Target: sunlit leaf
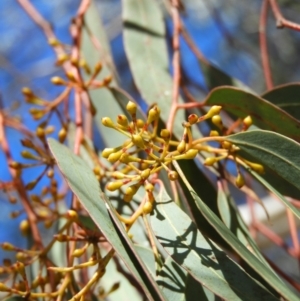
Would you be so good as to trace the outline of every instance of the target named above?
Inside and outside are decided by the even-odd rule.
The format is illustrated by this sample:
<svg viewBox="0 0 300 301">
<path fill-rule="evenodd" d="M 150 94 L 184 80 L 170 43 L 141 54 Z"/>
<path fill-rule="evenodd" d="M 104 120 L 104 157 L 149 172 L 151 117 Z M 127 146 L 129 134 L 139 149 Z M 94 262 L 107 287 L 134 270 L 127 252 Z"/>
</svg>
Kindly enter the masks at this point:
<svg viewBox="0 0 300 301">
<path fill-rule="evenodd" d="M 100 80 L 107 76 L 111 75 L 113 76 L 112 85 L 117 85 L 114 70 L 113 60 L 111 54 L 109 43 L 96 6 L 93 0 L 85 15 L 85 26 L 82 31 L 82 45 L 81 49 L 85 59 L 92 70 L 97 63 L 101 62 L 103 67 L 100 73 L 95 79 Z M 103 126 L 101 122 L 102 118 L 107 116 L 111 117 L 122 113 L 122 111 L 111 92 L 106 88 L 89 90 L 89 94 L 93 104 L 97 112 L 94 119 L 103 140 L 106 146 L 115 146 L 122 136 L 116 131 L 103 131 Z M 91 77 L 83 71 L 83 77 L 86 81 Z"/>
<path fill-rule="evenodd" d="M 196 297 L 197 300 L 206 301 L 215 301 L 215 295 L 205 287 L 198 282 L 183 268 L 178 264 L 169 256 L 166 260 L 157 278 L 157 281 L 168 300 L 173 301 L 194 301 Z"/>
<path fill-rule="evenodd" d="M 184 174 L 180 170 L 178 165 L 175 165 L 176 169 L 179 173 L 190 192 L 192 197 L 193 197 L 197 206 L 203 215 L 206 219 L 216 230 L 221 236 L 225 237 L 228 244 L 234 249 L 236 253 L 240 255 L 242 259 L 252 267 L 272 288 L 284 297 L 289 300 L 297 300 L 298 298 L 281 280 L 256 257 L 239 241 L 236 237 L 221 221 L 215 214 L 201 199 L 195 192 L 188 182 L 185 178 Z"/>
<path fill-rule="evenodd" d="M 288 114 L 282 109 L 254 94 L 232 87 L 221 87 L 215 89 L 210 93 L 205 102 L 206 105 L 221 105 L 223 109 L 237 117 L 244 118 L 250 114 L 254 124 L 262 129 L 267 130 L 274 131 L 289 137 L 297 141 L 300 141 L 299 128 L 300 130 L 300 122 Z"/>
<path fill-rule="evenodd" d="M 156 197 L 156 205 L 154 213 L 151 217 L 151 224 L 154 232 L 157 238 L 172 258 L 192 275 L 198 281 L 205 286 L 215 294 L 226 300 L 278 300 L 261 286 L 241 268 L 226 255 L 217 245 L 207 238 L 204 237 L 191 220 L 169 197 L 163 189 Z"/>
<path fill-rule="evenodd" d="M 165 26 L 163 18 L 163 14 L 157 2 L 145 0 L 125 0 L 123 4 L 124 36 L 124 43 L 126 53 L 134 80 L 144 100 L 150 105 L 157 103 L 160 107 L 162 120 L 166 123 L 169 117 L 170 109 L 172 102 L 172 94 L 173 84 L 172 79 L 169 73 L 169 62 L 167 54 L 167 50 L 165 36 Z M 182 110 L 178 114 L 174 127 L 175 134 L 180 136 L 182 132 L 181 122 L 185 119 Z"/>
<path fill-rule="evenodd" d="M 240 149 L 272 170 L 279 176 L 286 180 L 300 190 L 300 159 L 299 155 L 300 149 L 300 144 L 284 136 L 273 132 L 258 130 L 253 130 L 229 136 L 227 140 L 237 145 Z"/>
<path fill-rule="evenodd" d="M 109 242 L 140 284 L 148 298 L 151 300 L 162 300 L 157 296 L 156 292 L 151 283 L 148 279 L 148 275 L 136 258 L 130 255 L 130 250 L 133 248 L 124 237 L 118 233 L 114 222 L 112 222 L 111 216 L 108 212 L 106 205 L 106 196 L 101 192 L 99 184 L 90 168 L 85 163 L 82 159 L 72 153 L 69 149 L 52 139 L 49 139 L 49 146 L 61 171 L 66 179 L 71 189 L 88 212 L 100 230 Z M 154 299 L 156 295 L 158 299 Z"/>
</svg>

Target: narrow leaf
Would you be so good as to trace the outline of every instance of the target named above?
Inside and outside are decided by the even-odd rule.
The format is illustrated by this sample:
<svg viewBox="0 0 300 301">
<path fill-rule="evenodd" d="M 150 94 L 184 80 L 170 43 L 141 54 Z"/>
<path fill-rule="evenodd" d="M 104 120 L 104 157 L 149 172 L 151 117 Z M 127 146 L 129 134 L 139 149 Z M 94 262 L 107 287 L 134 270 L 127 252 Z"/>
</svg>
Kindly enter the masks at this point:
<svg viewBox="0 0 300 301">
<path fill-rule="evenodd" d="M 221 236 L 225 237 L 228 243 L 236 252 L 238 254 L 276 291 L 286 299 L 291 301 L 298 300 L 298 297 L 272 272 L 263 265 L 261 261 L 252 254 L 234 235 L 220 220 L 215 214 L 198 196 L 185 178 L 178 165 L 174 164 L 177 171 L 180 175 L 195 201 L 197 206 L 203 215 L 206 219 L 216 230 Z"/>
<path fill-rule="evenodd" d="M 254 124 L 262 129 L 267 130 L 274 131 L 287 136 L 297 141 L 300 141 L 299 128 L 300 130 L 300 122 L 288 114 L 282 109 L 254 94 L 232 87 L 221 87 L 215 89 L 210 93 L 205 102 L 206 105 L 220 105 L 228 112 L 237 117 L 244 118 L 249 115 L 251 116 Z"/>
<path fill-rule="evenodd" d="M 167 299 L 171 301 L 194 301 L 196 297 L 197 300 L 206 301 L 215 301 L 215 295 L 205 287 L 198 282 L 183 268 L 178 264 L 169 256 L 168 256 L 161 271 L 160 271 L 158 276 L 157 281 L 161 288 Z"/>
<path fill-rule="evenodd" d="M 66 147 L 53 139 L 49 139 L 49 146 L 62 173 L 69 184 L 70 188 L 77 197 L 88 212 L 100 230 L 135 277 L 142 287 L 145 293 L 150 300 L 157 300 L 152 296 L 153 292 L 153 288 L 149 284 L 149 282 L 145 283 L 147 276 L 143 274 L 143 269 L 136 260 L 129 255 L 128 250 L 130 248 L 118 233 L 107 210 L 104 193 L 100 190 L 99 184 L 92 171 L 81 158 L 75 155 Z"/>
<path fill-rule="evenodd" d="M 154 213 L 151 217 L 151 222 L 154 233 L 162 245 L 173 259 L 190 273 L 195 279 L 205 286 L 215 294 L 226 300 L 278 300 L 261 286 L 234 262 L 214 243 L 210 240 L 204 237 L 191 220 L 169 197 L 164 190 L 156 197 L 156 205 Z"/>
<path fill-rule="evenodd" d="M 282 178 L 286 180 L 300 190 L 300 144 L 291 139 L 276 133 L 267 131 L 257 130 L 253 130 L 229 136 L 227 140 L 238 146 L 243 151 L 269 168 Z"/>
<path fill-rule="evenodd" d="M 145 101 L 149 105 L 156 103 L 160 106 L 162 120 L 166 123 L 169 117 L 170 108 L 172 104 L 172 94 L 173 84 L 172 79 L 169 73 L 169 62 L 167 52 L 165 33 L 165 26 L 161 9 L 156 1 L 140 0 L 123 0 L 124 39 L 125 50 L 133 77 L 136 85 Z M 184 119 L 184 114 L 182 110 L 178 112 L 178 116 L 175 122 L 174 127 L 175 134 L 179 136 L 183 133 L 181 124 Z M 183 100 L 179 99 L 180 103 Z"/>
</svg>

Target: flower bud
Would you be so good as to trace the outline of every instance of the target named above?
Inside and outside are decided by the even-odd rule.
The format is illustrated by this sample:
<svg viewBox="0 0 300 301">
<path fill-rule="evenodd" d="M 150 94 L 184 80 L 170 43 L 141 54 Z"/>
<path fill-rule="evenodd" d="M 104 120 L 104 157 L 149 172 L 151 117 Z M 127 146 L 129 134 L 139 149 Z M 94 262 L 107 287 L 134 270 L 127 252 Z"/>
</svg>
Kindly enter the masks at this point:
<svg viewBox="0 0 300 301">
<path fill-rule="evenodd" d="M 167 129 L 162 129 L 160 133 L 161 138 L 163 138 L 165 140 L 169 140 L 171 136 L 171 134 L 169 130 Z"/>
<path fill-rule="evenodd" d="M 65 141 L 67 134 L 67 132 L 65 128 L 63 127 L 62 127 L 59 132 L 58 135 L 59 142 L 62 143 Z"/>
<path fill-rule="evenodd" d="M 67 213 L 67 217 L 72 219 L 73 220 L 77 220 L 78 219 L 78 215 L 76 211 L 72 210 L 68 210 Z"/>
<path fill-rule="evenodd" d="M 248 117 L 244 118 L 243 122 L 244 130 L 248 129 L 253 123 L 251 116 L 246 116 Z"/>
<path fill-rule="evenodd" d="M 159 118 L 160 111 L 158 107 L 156 106 L 154 106 L 154 107 L 150 109 L 148 113 L 147 124 L 149 124 L 153 122 L 155 120 Z"/>
<path fill-rule="evenodd" d="M 208 157 L 210 158 L 206 158 L 204 162 L 204 165 L 209 166 L 211 166 L 218 161 L 216 157 Z"/>
<path fill-rule="evenodd" d="M 111 154 L 116 151 L 116 148 L 105 148 L 102 152 L 102 157 L 103 157 L 107 159 L 109 156 Z"/>
<path fill-rule="evenodd" d="M 114 181 L 116 182 L 111 182 L 107 184 L 106 188 L 110 191 L 114 191 L 118 189 L 122 186 L 124 185 L 123 181 Z"/>
<path fill-rule="evenodd" d="M 3 250 L 7 251 L 11 251 L 15 250 L 15 247 L 11 244 L 7 242 L 5 242 L 1 244 Z"/>
<path fill-rule="evenodd" d="M 123 153 L 120 158 L 121 159 L 119 159 L 121 163 L 128 164 L 130 161 L 130 157 L 127 153 Z"/>
<path fill-rule="evenodd" d="M 210 135 L 208 136 L 215 137 L 220 135 L 218 131 L 214 130 L 211 130 L 210 133 Z"/>
<path fill-rule="evenodd" d="M 36 180 L 34 180 L 30 182 L 26 185 L 25 184 L 25 189 L 28 190 L 32 190 L 36 185 L 38 181 Z"/>
<path fill-rule="evenodd" d="M 142 180 L 146 180 L 150 175 L 150 171 L 151 173 L 150 169 L 146 169 L 142 171 L 141 175 L 140 175 Z"/>
<path fill-rule="evenodd" d="M 55 85 L 64 85 L 68 84 L 60 77 L 56 76 L 51 78 L 51 82 Z"/>
<path fill-rule="evenodd" d="M 186 149 L 186 143 L 183 139 L 178 145 L 177 147 L 177 151 L 180 153 L 184 153 Z"/>
<path fill-rule="evenodd" d="M 108 117 L 104 117 L 103 119 L 102 117 L 102 123 L 104 126 L 114 128 L 114 124 L 112 120 Z"/>
<path fill-rule="evenodd" d="M 222 120 L 220 115 L 214 115 L 211 119 L 214 124 L 219 128 L 222 129 L 223 127 L 223 125 Z"/>
<path fill-rule="evenodd" d="M 75 249 L 72 254 L 73 257 L 78 257 L 76 258 L 80 257 L 85 253 L 86 249 L 84 248 L 80 249 Z"/>
<path fill-rule="evenodd" d="M 27 150 L 23 150 L 21 153 L 22 157 L 26 159 L 30 159 L 35 160 L 38 158 L 36 156 Z"/>
<path fill-rule="evenodd" d="M 27 236 L 29 233 L 30 229 L 30 225 L 28 220 L 26 219 L 24 220 L 22 220 L 19 225 L 19 228 L 23 236 Z"/>
<path fill-rule="evenodd" d="M 69 55 L 66 54 L 66 53 L 62 53 L 58 55 L 56 63 L 57 66 L 60 66 L 69 59 Z"/>
<path fill-rule="evenodd" d="M 123 153 L 121 149 L 120 151 L 110 154 L 107 159 L 109 162 L 114 163 L 118 161 Z"/>
<path fill-rule="evenodd" d="M 198 153 L 198 150 L 196 149 L 191 149 L 187 151 L 183 156 L 185 156 L 185 159 L 194 159 Z"/>
<path fill-rule="evenodd" d="M 211 107 L 205 116 L 206 116 L 206 120 L 207 119 L 219 114 L 222 108 L 223 107 L 215 105 Z"/>
<path fill-rule="evenodd" d="M 143 137 L 142 139 L 141 135 L 134 134 L 133 136 L 132 134 L 132 142 L 139 148 L 144 149 L 145 147 Z"/>
<path fill-rule="evenodd" d="M 138 128 L 143 128 L 145 124 L 143 120 L 141 119 L 137 119 L 136 124 Z"/>
<path fill-rule="evenodd" d="M 112 79 L 112 75 L 110 75 L 106 76 L 103 80 L 104 87 L 105 86 L 107 86 L 111 83 Z"/>
<path fill-rule="evenodd" d="M 192 114 L 188 116 L 188 121 L 191 125 L 196 123 L 198 120 L 198 116 L 196 114 Z"/>
<path fill-rule="evenodd" d="M 118 115 L 117 119 L 117 123 L 122 126 L 127 127 L 128 125 L 128 120 L 126 116 L 122 114 Z"/>
<path fill-rule="evenodd" d="M 144 214 L 148 214 L 152 212 L 153 206 L 151 202 L 147 201 L 144 205 L 143 208 L 143 212 Z"/>
<path fill-rule="evenodd" d="M 245 182 L 244 178 L 241 173 L 238 173 L 238 174 L 235 181 L 236 185 L 238 188 L 242 188 L 244 186 Z"/>
<path fill-rule="evenodd" d="M 146 184 L 144 188 L 145 188 L 146 191 L 151 191 L 151 193 L 154 189 L 154 186 L 152 184 L 148 183 L 149 184 Z"/>
<path fill-rule="evenodd" d="M 170 171 L 168 174 L 168 176 L 169 180 L 174 181 L 178 179 L 178 173 L 175 171 Z"/>
<path fill-rule="evenodd" d="M 126 107 L 126 109 L 131 115 L 135 115 L 136 114 L 137 106 L 134 102 L 130 101 L 129 101 Z"/>
</svg>

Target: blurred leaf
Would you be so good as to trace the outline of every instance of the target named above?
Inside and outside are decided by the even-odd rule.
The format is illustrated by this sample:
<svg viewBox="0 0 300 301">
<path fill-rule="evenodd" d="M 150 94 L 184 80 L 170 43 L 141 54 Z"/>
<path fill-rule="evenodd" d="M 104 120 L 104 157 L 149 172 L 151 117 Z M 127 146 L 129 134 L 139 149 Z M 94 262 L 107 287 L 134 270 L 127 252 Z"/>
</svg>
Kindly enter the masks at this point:
<svg viewBox="0 0 300 301">
<path fill-rule="evenodd" d="M 250 115 L 253 121 L 254 125 L 266 130 L 274 131 L 289 137 L 297 141 L 300 141 L 299 128 L 300 130 L 300 122 L 288 114 L 280 108 L 256 95 L 231 87 L 221 87 L 215 89 L 210 93 L 205 102 L 206 105 L 221 105 L 223 109 L 237 117 L 244 118 L 249 115 Z"/>
<path fill-rule="evenodd" d="M 227 187 L 227 184 L 225 180 L 218 180 L 218 194 L 217 201 L 219 210 L 221 217 L 224 223 L 230 230 L 248 249 L 251 248 L 256 256 L 272 271 L 273 271 L 261 253 L 256 243 L 253 239 L 244 221 L 241 216 L 239 211 L 235 204 L 234 200 Z"/>
<path fill-rule="evenodd" d="M 81 50 L 85 59 L 92 70 L 97 63 L 101 62 L 103 66 L 101 71 L 96 80 L 100 80 L 109 75 L 113 75 L 113 80 L 111 85 L 117 85 L 114 74 L 114 67 L 109 44 L 96 6 L 93 0 L 86 13 L 84 18 L 85 26 L 82 31 L 82 35 Z M 122 113 L 122 111 L 111 92 L 106 88 L 99 89 L 89 90 L 88 94 L 89 94 L 93 104 L 97 111 L 96 115 L 94 118 L 97 127 L 106 146 L 112 147 L 117 145 L 118 141 L 123 138 L 121 134 L 116 131 L 103 131 L 103 126 L 101 122 L 102 118 L 107 116 L 111 117 Z M 83 79 L 88 80 L 91 76 L 83 72 Z M 92 34 L 93 41 L 91 38 Z"/>
<path fill-rule="evenodd" d="M 194 301 L 197 297 L 197 300 L 206 301 L 215 301 L 215 295 L 210 291 L 198 282 L 183 268 L 179 265 L 169 256 L 168 256 L 157 278 L 157 281 L 168 300 L 173 301 Z"/>
<path fill-rule="evenodd" d="M 155 266 L 155 260 L 154 255 L 152 249 L 139 245 L 134 245 L 134 246 L 137 252 L 147 267 L 153 277 L 157 276 L 156 275 Z"/>
<path fill-rule="evenodd" d="M 269 269 L 242 244 L 234 235 L 220 220 L 215 214 L 200 198 L 195 192 L 186 179 L 184 175 L 181 171 L 178 165 L 175 164 L 176 170 L 180 175 L 195 201 L 197 206 L 203 215 L 210 224 L 216 229 L 218 233 L 226 239 L 227 243 L 234 249 L 236 253 L 240 255 L 242 259 L 252 267 L 272 288 L 285 298 L 291 301 L 294 300 L 298 300 L 298 298 L 274 273 L 274 272 Z"/>
<path fill-rule="evenodd" d="M 136 85 L 145 101 L 149 105 L 156 103 L 160 106 L 162 120 L 166 123 L 169 117 L 170 109 L 172 103 L 172 94 L 173 84 L 172 79 L 169 73 L 169 63 L 165 38 L 165 25 L 162 12 L 156 1 L 140 0 L 125 0 L 123 4 L 124 36 L 124 42 L 126 54 L 128 59 L 131 71 Z M 174 132 L 179 138 L 182 133 L 182 128 L 181 123 L 184 119 L 184 113 L 182 110 L 177 113 L 177 118 L 174 124 Z M 179 99 L 180 103 L 183 100 Z"/>
<path fill-rule="evenodd" d="M 300 84 L 298 83 L 291 83 L 293 84 L 289 84 L 281 85 L 276 87 L 272 90 L 268 91 L 261 96 L 263 98 L 269 101 L 282 109 L 292 116 L 297 119 L 300 119 L 300 97 L 299 99 L 300 91 Z"/>
<path fill-rule="evenodd" d="M 208 61 L 200 61 L 199 59 L 199 62 L 207 84 L 210 91 L 211 90 L 217 87 L 226 85 L 227 86 L 234 86 L 250 92 L 250 88 L 243 83 L 239 80 L 229 75 L 210 62 Z"/>
<path fill-rule="evenodd" d="M 191 220 L 169 197 L 163 189 L 156 197 L 156 205 L 154 213 L 151 217 L 151 224 L 154 232 L 157 238 L 173 259 L 185 269 L 198 281 L 204 285 L 215 294 L 226 300 L 279 300 L 262 287 L 250 276 L 234 262 L 214 243 L 210 240 L 204 237 Z M 226 226 L 222 225 L 223 229 Z"/>
<path fill-rule="evenodd" d="M 286 180 L 300 190 L 300 144 L 291 139 L 276 133 L 267 131 L 257 130 L 253 130 L 228 136 L 227 140 L 238 146 L 243 152 L 247 153 L 272 170 L 279 176 Z"/>
<path fill-rule="evenodd" d="M 143 289 L 145 293 L 150 300 L 160 300 L 161 298 L 156 299 L 151 295 L 156 296 L 155 288 L 153 288 L 151 282 L 149 284 L 148 276 L 137 260 L 129 255 L 129 249 L 132 247 L 128 245 L 128 240 L 123 240 L 124 237 L 119 235 L 115 227 L 107 210 L 106 203 L 106 196 L 101 192 L 99 184 L 90 168 L 85 163 L 82 159 L 75 155 L 67 148 L 53 139 L 49 139 L 49 145 L 52 152 L 59 167 L 67 181 L 71 189 L 91 216 L 92 218 L 108 241 L 113 247 L 117 253 L 138 281 Z"/>
</svg>

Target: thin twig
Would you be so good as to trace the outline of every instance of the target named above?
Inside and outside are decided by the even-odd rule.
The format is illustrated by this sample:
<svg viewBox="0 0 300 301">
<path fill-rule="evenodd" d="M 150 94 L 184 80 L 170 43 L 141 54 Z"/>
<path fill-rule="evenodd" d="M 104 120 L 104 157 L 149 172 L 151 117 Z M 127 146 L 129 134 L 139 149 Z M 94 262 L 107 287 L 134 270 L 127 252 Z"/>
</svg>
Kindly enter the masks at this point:
<svg viewBox="0 0 300 301">
<path fill-rule="evenodd" d="M 267 47 L 266 28 L 268 11 L 268 7 L 269 3 L 268 0 L 264 0 L 262 4 L 260 17 L 259 28 L 259 33 L 260 47 L 262 63 L 263 71 L 266 83 L 267 89 L 269 90 L 273 88 L 273 82 L 272 78 L 270 65 L 269 60 L 268 48 Z"/>
</svg>

